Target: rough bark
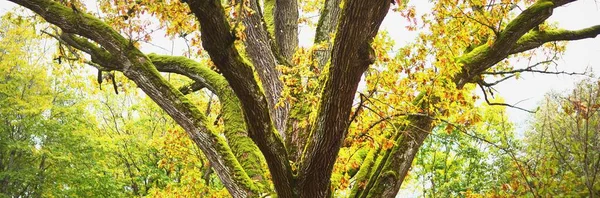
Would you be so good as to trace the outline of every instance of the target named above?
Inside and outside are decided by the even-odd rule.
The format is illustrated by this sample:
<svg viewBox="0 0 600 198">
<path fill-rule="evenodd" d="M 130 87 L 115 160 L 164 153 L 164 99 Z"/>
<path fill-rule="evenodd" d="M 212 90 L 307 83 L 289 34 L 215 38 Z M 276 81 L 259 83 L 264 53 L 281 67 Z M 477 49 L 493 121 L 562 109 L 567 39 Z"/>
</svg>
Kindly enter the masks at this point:
<svg viewBox="0 0 600 198">
<path fill-rule="evenodd" d="M 244 41 L 245 45 L 245 50 L 248 57 L 259 76 L 264 93 L 266 97 L 272 120 L 274 123 L 277 130 L 282 138 L 285 138 L 285 127 L 289 110 L 289 104 L 285 103 L 277 107 L 276 106 L 283 90 L 283 84 L 279 78 L 281 76 L 281 72 L 276 68 L 278 64 L 277 57 L 278 59 L 277 49 L 273 49 L 271 39 L 264 24 L 257 0 L 253 0 L 249 1 L 250 10 L 251 9 L 257 13 L 251 15 L 243 16 L 242 20 L 245 27 L 244 32 L 246 36 Z"/>
<path fill-rule="evenodd" d="M 224 134 L 228 143 L 236 157 L 250 178 L 262 184 L 263 189 L 268 187 L 268 182 L 264 179 L 266 170 L 263 170 L 261 165 L 265 163 L 262 155 L 257 147 L 248 136 L 241 108 L 240 102 L 224 77 L 213 71 L 207 67 L 203 66 L 196 62 L 185 57 L 179 57 L 151 54 L 147 57 L 149 57 L 158 70 L 162 72 L 170 72 L 180 74 L 201 83 L 205 87 L 218 96 L 221 105 L 222 117 L 224 124 Z"/>
<path fill-rule="evenodd" d="M 324 67 L 331 57 L 331 37 L 335 32 L 339 23 L 339 19 L 341 11 L 340 5 L 342 0 L 325 0 L 324 6 L 321 12 L 321 16 L 320 16 L 316 31 L 314 43 L 317 44 L 323 44 L 324 48 L 316 51 L 314 57 L 318 68 L 322 69 Z"/>
<path fill-rule="evenodd" d="M 296 50 L 298 46 L 298 19 L 299 15 L 298 8 L 298 4 L 297 0 L 276 0 L 275 3 L 274 10 L 272 11 L 274 20 L 274 32 L 276 43 L 281 56 L 288 61 L 290 61 Z"/>
<path fill-rule="evenodd" d="M 318 69 L 322 70 L 325 65 L 329 60 L 331 56 L 331 38 L 335 31 L 338 25 L 341 8 L 340 7 L 341 0 L 326 0 L 320 13 L 321 13 L 315 35 L 315 44 L 323 44 L 325 47 L 314 52 L 313 59 Z M 286 142 L 290 159 L 294 162 L 298 162 L 306 143 L 310 130 L 311 126 L 300 127 L 300 123 L 307 119 L 310 113 L 307 107 L 297 105 L 291 107 L 288 124 L 286 131 L 287 135 Z M 297 80 L 301 80 L 299 76 Z M 314 89 L 319 90 L 319 87 Z"/>
<path fill-rule="evenodd" d="M 370 45 L 379 28 L 380 24 L 387 13 L 391 2 L 387 1 L 379 1 L 357 0 L 346 2 L 339 27 L 333 47 L 331 64 L 328 68 L 327 79 L 325 83 L 316 120 L 305 149 L 301 160 L 298 185 L 301 197 L 326 197 L 328 192 L 331 173 L 342 142 L 346 133 L 352 103 L 358 84 L 363 73 L 374 60 L 374 52 Z"/>
<path fill-rule="evenodd" d="M 258 83 L 254 78 L 253 71 L 251 64 L 242 57 L 234 46 L 235 37 L 232 33 L 228 22 L 225 16 L 224 9 L 218 0 L 203 1 L 197 0 L 191 0 L 188 2 L 190 8 L 201 24 L 201 37 L 203 46 L 207 51 L 215 64 L 223 74 L 230 84 L 235 93 L 240 100 L 244 113 L 249 135 L 259 148 L 267 161 L 278 196 L 283 197 L 292 197 L 292 174 L 286 151 L 281 138 L 276 130 L 270 115 L 269 106 L 266 97 Z"/>
<path fill-rule="evenodd" d="M 373 173 L 375 167 L 376 161 L 378 157 L 381 152 L 381 148 L 379 147 L 380 148 L 373 149 L 369 152 L 367 156 L 363 161 L 357 173 L 354 178 L 354 184 L 351 190 L 351 193 L 349 197 L 359 197 L 364 191 L 369 183 L 369 178 Z"/>
<path fill-rule="evenodd" d="M 357 197 L 395 197 L 399 190 L 412 164 L 413 159 L 426 138 L 432 130 L 432 119 L 425 116 L 410 116 L 408 119 L 410 123 L 405 129 L 398 134 L 395 140 L 395 145 L 391 149 L 384 152 L 382 159 L 375 168 L 365 187 Z"/>
</svg>

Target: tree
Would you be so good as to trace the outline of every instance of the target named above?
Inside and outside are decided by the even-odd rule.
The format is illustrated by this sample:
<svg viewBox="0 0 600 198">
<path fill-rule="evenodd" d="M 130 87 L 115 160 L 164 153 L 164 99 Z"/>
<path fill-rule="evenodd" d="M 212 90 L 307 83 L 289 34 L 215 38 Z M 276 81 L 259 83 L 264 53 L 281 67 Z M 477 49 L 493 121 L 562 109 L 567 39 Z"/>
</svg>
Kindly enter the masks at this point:
<svg viewBox="0 0 600 198">
<path fill-rule="evenodd" d="M 40 58 L 48 49 L 39 46 L 43 41 L 31 27 L 37 25 L 25 19 L 9 13 L 0 19 L 0 26 L 3 31 L 0 34 L 0 172 L 0 197 L 61 197 L 98 195 L 103 196 L 122 196 L 119 184 L 112 179 L 111 171 L 100 163 L 109 155 L 99 148 L 97 140 L 89 138 L 88 134 L 92 133 L 94 126 L 90 121 L 93 116 L 84 110 L 88 104 L 75 88 L 81 84 L 64 74 L 64 78 L 55 78 L 48 74 L 59 75 L 65 71 L 61 66 L 45 58 Z"/>
<path fill-rule="evenodd" d="M 510 157 L 514 155 L 513 148 L 514 140 L 512 125 L 507 123 L 507 117 L 503 107 L 493 106 L 488 106 L 481 109 L 483 122 L 467 128 L 457 127 L 451 123 L 437 127 L 432 134 L 424 143 L 413 167 L 413 175 L 423 187 L 422 195 L 429 197 L 456 197 L 461 196 L 474 197 L 478 195 L 489 197 L 496 195 L 502 197 L 508 194 L 501 194 L 514 178 L 511 174 L 517 172 L 511 170 L 518 169 L 510 165 L 514 162 L 521 162 Z M 515 180 L 523 179 L 520 177 Z"/>
<path fill-rule="evenodd" d="M 79 1 L 23 0 L 9 0 L 33 11 L 62 30 L 55 35 L 62 43 L 89 55 L 87 63 L 103 71 L 118 71 L 131 80 L 181 126 L 209 160 L 214 171 L 233 197 L 254 197 L 270 190 L 272 184 L 278 197 L 328 197 L 341 190 L 331 186 L 340 185 L 350 177 L 351 196 L 364 197 L 395 197 L 421 145 L 443 116 L 468 126 L 481 120 L 477 113 L 468 111 L 476 99 L 472 92 L 476 85 L 486 89 L 521 72 L 549 72 L 536 67 L 542 63 L 521 69 L 511 67 L 507 58 L 530 57 L 536 49 L 560 53 L 564 46 L 556 42 L 592 38 L 600 33 L 600 25 L 578 30 L 564 30 L 545 23 L 555 8 L 574 2 L 569 0 L 507 1 L 437 1 L 431 14 L 418 25 L 414 8 L 409 8 L 404 1 L 335 0 L 315 1 L 232 1 L 204 0 L 170 1 L 101 1 L 102 13 L 90 14 Z M 192 46 L 200 50 L 200 62 L 188 58 L 142 53 L 139 42 L 148 41 L 150 16 L 171 35 L 192 36 Z M 176 73 L 192 79 L 196 88 L 206 88 L 218 96 L 222 109 L 223 131 L 215 129 L 205 115 L 178 89 L 158 72 Z M 381 24 L 392 5 L 411 22 L 409 29 L 424 26 L 430 31 L 422 33 L 417 41 L 402 48 L 390 59 L 391 39 L 383 33 L 377 34 Z M 321 9 L 313 48 L 298 47 L 298 21 L 307 20 L 300 15 L 299 8 L 307 13 L 319 5 Z M 334 169 L 340 171 L 338 153 L 342 151 L 361 150 L 364 163 L 349 170 L 337 181 L 331 180 Z M 367 84 L 365 93 L 356 93 L 363 76 Z M 488 82 L 490 74 L 505 76 L 499 82 Z M 262 163 L 268 164 L 268 173 L 260 167 Z M 355 100 L 359 105 L 352 110 Z"/>
<path fill-rule="evenodd" d="M 599 87 L 598 82 L 588 79 L 578 83 L 570 94 L 548 93 L 533 121 L 531 129 L 526 134 L 527 145 L 526 149 L 529 173 L 530 177 L 535 178 L 535 184 L 541 195 L 552 195 L 596 197 L 600 196 L 600 184 L 599 180 L 600 174 L 600 153 L 598 111 Z"/>
</svg>

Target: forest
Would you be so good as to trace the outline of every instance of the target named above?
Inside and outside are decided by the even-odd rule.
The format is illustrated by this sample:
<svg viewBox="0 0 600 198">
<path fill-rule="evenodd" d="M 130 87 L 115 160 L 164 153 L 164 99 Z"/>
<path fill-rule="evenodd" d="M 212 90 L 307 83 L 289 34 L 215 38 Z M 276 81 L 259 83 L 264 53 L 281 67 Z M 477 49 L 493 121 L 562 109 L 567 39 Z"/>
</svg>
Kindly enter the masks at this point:
<svg viewBox="0 0 600 198">
<path fill-rule="evenodd" d="M 588 18 L 594 25 L 578 29 L 569 29 L 550 19 L 554 14 L 585 2 L 594 6 L 595 0 L 441 0 L 437 1 L 395 0 L 0 0 L 0 5 L 11 5 L 12 9 L 0 10 L 0 197 L 303 197 L 600 197 L 600 80 L 594 68 L 600 68 L 600 62 L 589 60 L 588 69 L 581 71 L 569 67 L 585 67 L 577 62 L 564 62 L 563 57 L 572 51 L 571 42 L 599 42 L 600 18 Z M 522 78 L 531 74 L 576 79 L 567 89 L 549 89 L 532 108 L 507 101 L 498 87 L 509 82 L 532 83 L 542 78 Z M 518 117 L 508 111 L 518 111 L 527 115 Z"/>
</svg>

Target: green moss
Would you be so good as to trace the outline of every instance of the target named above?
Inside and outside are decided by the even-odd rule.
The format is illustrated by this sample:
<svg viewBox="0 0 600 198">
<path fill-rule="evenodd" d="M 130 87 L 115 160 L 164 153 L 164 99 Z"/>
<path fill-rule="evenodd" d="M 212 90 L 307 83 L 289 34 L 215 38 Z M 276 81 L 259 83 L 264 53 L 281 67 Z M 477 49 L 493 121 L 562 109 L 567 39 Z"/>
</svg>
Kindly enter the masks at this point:
<svg viewBox="0 0 600 198">
<path fill-rule="evenodd" d="M 508 24 L 497 38 L 495 43 L 502 43 L 508 39 L 514 36 L 515 32 L 514 31 L 518 30 L 523 23 L 525 23 L 533 17 L 537 15 L 542 15 L 551 13 L 554 6 L 554 2 L 547 0 L 540 0 L 531 6 Z M 488 54 L 491 50 L 490 46 L 484 44 L 477 47 L 468 53 L 457 59 L 458 62 L 467 65 L 473 63 L 479 62 L 485 58 L 489 58 Z M 530 39 L 534 38 L 540 34 L 535 33 L 531 33 L 523 36 L 520 40 L 526 39 Z"/>
<path fill-rule="evenodd" d="M 385 181 L 387 182 L 391 181 L 393 182 L 397 180 L 398 178 L 396 171 L 395 171 L 389 170 L 391 171 L 387 171 L 382 174 L 381 175 L 379 179 L 378 177 L 378 181 L 375 185 L 369 192 L 369 194 L 365 197 L 370 198 L 377 197 L 381 197 L 384 191 L 393 186 L 389 186 L 383 185 L 382 186 L 381 181 Z"/>
<path fill-rule="evenodd" d="M 479 59 L 485 57 L 485 55 L 489 50 L 489 49 L 488 45 L 484 44 L 473 49 L 473 50 L 466 54 L 462 56 L 457 59 L 458 63 L 467 64 L 474 62 L 475 62 Z"/>
<path fill-rule="evenodd" d="M 549 0 L 540 0 L 535 3 L 525 10 L 524 13 L 520 14 L 520 17 L 518 17 L 512 21 L 506 26 L 505 31 L 506 29 L 510 30 L 514 29 L 520 25 L 521 25 L 523 21 L 527 20 L 531 20 L 529 15 L 537 13 L 541 13 L 545 10 L 551 11 L 551 10 L 554 6 L 553 2 Z M 504 34 L 512 34 L 512 32 L 507 32 Z M 504 35 L 499 36 L 503 38 Z"/>
<path fill-rule="evenodd" d="M 239 61 L 243 63 L 246 66 L 250 67 L 252 70 L 255 81 L 257 82 L 258 90 L 264 95 L 265 92 L 262 85 L 262 81 L 261 81 L 259 76 L 253 64 L 248 57 L 248 55 L 244 47 L 241 47 L 245 45 L 240 41 L 238 41 L 239 43 L 235 45 L 238 52 L 240 56 L 239 57 Z"/>
<path fill-rule="evenodd" d="M 275 35 L 274 13 L 275 9 L 275 0 L 265 0 L 264 4 L 264 19 L 267 26 L 267 29 L 270 34 L 271 35 Z"/>
<path fill-rule="evenodd" d="M 100 43 L 104 40 L 97 39 L 98 35 L 102 35 L 102 39 L 107 40 L 115 47 L 118 49 L 126 49 L 127 40 L 116 31 L 102 21 L 89 14 L 82 12 L 76 12 L 71 8 L 54 1 L 35 1 L 36 7 L 41 7 L 43 10 L 32 8 L 32 10 L 39 14 L 49 22 L 55 24 L 70 33 L 76 33 L 83 36 L 94 39 Z M 88 26 L 92 28 L 86 28 L 85 26 Z M 25 6 L 29 8 L 31 6 Z"/>
<path fill-rule="evenodd" d="M 551 41 L 564 40 L 570 40 L 572 39 L 567 37 L 572 37 L 577 39 L 584 38 L 588 35 L 594 35 L 589 37 L 597 36 L 594 32 L 597 32 L 600 26 L 593 26 L 588 28 L 582 29 L 576 31 L 572 31 L 560 29 L 553 30 L 537 31 L 533 31 L 522 36 L 519 40 L 516 45 L 526 44 L 530 42 L 539 43 Z"/>
<path fill-rule="evenodd" d="M 170 91 L 176 93 L 176 97 L 182 102 L 174 104 L 179 109 L 187 109 L 191 110 L 192 114 L 187 116 L 193 117 L 197 120 L 200 120 L 201 123 L 195 123 L 196 125 L 205 126 L 208 130 L 208 134 L 212 140 L 216 142 L 216 145 L 214 145 L 218 150 L 219 154 L 224 160 L 228 167 L 232 168 L 234 173 L 233 178 L 239 183 L 247 190 L 253 192 L 257 195 L 259 191 L 258 187 L 254 185 L 252 181 L 238 162 L 229 147 L 221 137 L 210 127 L 211 125 L 204 116 L 191 102 L 180 93 L 176 91 L 173 87 L 169 87 Z M 154 69 L 144 69 L 144 72 L 154 73 L 154 75 L 143 75 L 146 76 L 158 76 L 158 72 Z M 164 80 L 165 79 L 159 77 L 158 78 L 151 79 L 157 81 L 156 83 L 163 84 L 169 83 Z M 146 68 L 150 68 L 150 64 L 143 64 Z"/>
<path fill-rule="evenodd" d="M 326 23 L 327 18 L 325 17 L 319 17 L 318 25 L 316 26 L 320 28 L 316 31 L 315 40 L 315 44 L 319 44 L 322 42 L 330 42 L 328 41 L 329 35 L 328 37 L 329 32 L 321 30 L 321 27 L 323 27 L 323 23 Z M 326 5 L 325 4 L 321 12 L 321 16 L 325 16 L 329 14 L 330 10 L 329 9 L 328 10 Z"/>
<path fill-rule="evenodd" d="M 351 164 L 356 163 L 360 164 L 364 163 L 365 159 L 370 152 L 368 151 L 371 150 L 367 147 L 365 147 L 360 149 L 353 155 L 352 156 L 350 160 L 347 164 L 348 168 L 348 170 L 347 172 L 350 177 L 353 177 L 360 169 L 360 167 L 353 168 L 352 169 Z"/>
<path fill-rule="evenodd" d="M 383 155 L 381 155 L 377 156 L 377 160 L 374 164 L 366 184 L 362 192 L 358 192 L 357 197 L 366 197 L 374 186 L 379 177 L 384 164 L 389 156 L 390 152 L 390 150 L 386 150 L 388 151 L 383 151 Z"/>
<path fill-rule="evenodd" d="M 234 177 L 236 181 L 240 182 L 249 189 L 257 195 L 259 194 L 260 190 L 252 181 L 248 175 L 246 171 L 243 170 L 238 161 L 233 155 L 225 140 L 217 134 L 213 133 L 210 133 L 212 139 L 214 139 L 218 142 L 216 146 L 224 160 L 226 161 L 226 164 L 235 164 L 234 173 Z M 205 122 L 205 126 L 211 131 L 216 131 L 211 127 L 211 123 Z"/>
<path fill-rule="evenodd" d="M 372 149 L 372 150 L 368 152 L 368 153 L 364 159 L 355 177 L 355 184 L 352 189 L 351 191 L 351 195 L 348 197 L 356 197 L 365 189 L 368 178 L 374 166 L 375 162 L 375 158 L 379 152 L 381 150 L 379 149 Z"/>
<path fill-rule="evenodd" d="M 247 174 L 247 177 L 251 178 L 257 182 L 257 188 L 264 192 L 269 185 L 266 179 L 266 172 L 263 168 L 264 163 L 264 158 L 259 151 L 257 147 L 248 136 L 244 119 L 240 102 L 224 77 L 208 68 L 201 65 L 199 63 L 184 57 L 170 56 L 163 56 L 150 53 L 149 57 L 156 65 L 165 64 L 177 64 L 183 69 L 185 73 L 199 75 L 210 90 L 218 96 L 222 107 L 222 117 L 224 121 L 224 134 L 227 139 L 227 143 L 223 140 L 224 145 L 229 145 L 235 156 L 235 159 L 229 159 L 231 163 L 238 162 L 244 168 L 236 171 L 241 171 L 245 170 L 244 174 L 239 173 L 240 177 Z M 229 147 L 223 147 L 221 152 L 228 152 Z M 201 114 L 199 111 L 197 114 Z"/>
<path fill-rule="evenodd" d="M 384 153 L 378 157 L 376 163 L 372 166 L 375 168 L 372 172 L 365 188 L 362 192 L 357 192 L 356 197 L 371 197 L 379 195 L 386 187 L 381 185 L 381 181 L 385 179 L 385 175 L 390 173 L 386 172 L 395 171 L 399 170 L 391 169 L 390 167 L 393 160 L 389 160 L 389 157 L 392 156 L 400 150 L 400 146 L 405 144 L 406 139 L 404 135 L 400 133 L 391 136 L 396 144 L 390 149 L 382 151 Z M 406 126 L 401 126 L 399 131 L 403 131 L 406 130 Z M 419 101 L 422 97 L 421 93 L 417 98 Z M 383 173 L 381 172 L 386 171 Z"/>
</svg>

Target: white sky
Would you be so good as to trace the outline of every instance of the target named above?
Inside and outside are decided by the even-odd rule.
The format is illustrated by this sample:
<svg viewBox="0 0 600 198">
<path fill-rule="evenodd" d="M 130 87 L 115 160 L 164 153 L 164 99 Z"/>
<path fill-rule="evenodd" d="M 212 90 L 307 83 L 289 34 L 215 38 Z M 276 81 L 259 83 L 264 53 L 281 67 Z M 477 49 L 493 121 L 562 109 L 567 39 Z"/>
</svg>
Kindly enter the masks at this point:
<svg viewBox="0 0 600 198">
<path fill-rule="evenodd" d="M 512 79 L 504 82 L 498 85 L 497 89 L 502 97 L 504 97 L 507 103 L 512 104 L 521 101 L 517 106 L 528 109 L 534 109 L 543 98 L 544 94 L 552 90 L 559 91 L 566 91 L 573 87 L 574 83 L 585 77 L 554 75 L 528 74 L 523 74 L 519 80 Z M 592 39 L 587 39 L 580 41 L 575 41 L 568 44 L 567 51 L 559 62 L 558 68 L 565 71 L 582 72 L 588 67 L 592 69 L 597 77 L 600 70 L 600 37 Z M 557 9 L 549 20 L 553 22 L 558 22 L 560 28 L 574 30 L 600 24 L 600 6 L 593 0 L 582 0 Z M 382 28 L 390 32 L 390 35 L 395 38 L 397 44 L 402 45 L 414 39 L 416 32 L 410 32 L 405 29 L 405 19 L 402 19 L 399 13 L 394 12 L 390 12 L 383 23 Z M 508 108 L 509 118 L 520 127 L 518 131 L 522 131 L 526 120 L 529 118 L 529 114 L 523 111 Z M 173 43 L 167 38 L 156 38 L 153 43 L 162 46 L 167 49 L 171 49 L 171 45 L 175 45 L 176 51 L 181 51 L 185 48 L 181 42 Z M 413 0 L 409 2 L 416 6 L 419 15 L 429 11 L 429 5 L 428 1 Z M 312 32 L 301 30 L 300 38 L 301 40 L 301 45 L 309 45 L 312 41 Z M 5 0 L 0 0 L 0 15 L 16 6 Z M 169 53 L 159 48 L 147 45 L 143 45 L 144 51 L 163 53 Z M 401 194 L 415 194 L 405 188 Z"/>
</svg>

